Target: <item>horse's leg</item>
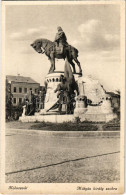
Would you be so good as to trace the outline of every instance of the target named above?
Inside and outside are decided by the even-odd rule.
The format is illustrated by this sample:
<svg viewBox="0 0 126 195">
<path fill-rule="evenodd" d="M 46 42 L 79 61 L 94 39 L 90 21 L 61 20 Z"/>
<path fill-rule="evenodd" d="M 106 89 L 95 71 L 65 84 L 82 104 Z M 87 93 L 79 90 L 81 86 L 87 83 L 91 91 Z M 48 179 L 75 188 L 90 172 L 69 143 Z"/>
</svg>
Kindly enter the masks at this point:
<svg viewBox="0 0 126 195">
<path fill-rule="evenodd" d="M 54 72 L 52 70 L 52 64 L 49 70 L 49 74 L 50 73 Z"/>
<path fill-rule="evenodd" d="M 51 70 L 53 69 L 52 62 L 51 58 L 49 58 L 51 65 L 50 70 L 49 68 L 49 73 L 50 73 L 54 72 Z"/>
<path fill-rule="evenodd" d="M 52 72 L 54 72 L 55 68 L 55 58 L 54 53 L 53 51 L 50 55 L 50 59 L 52 67 Z"/>
<path fill-rule="evenodd" d="M 82 71 L 80 63 L 77 58 L 78 57 L 74 58 L 74 60 L 77 64 L 79 68 L 79 71 L 82 75 Z"/>
<path fill-rule="evenodd" d="M 76 73 L 75 65 L 71 59 L 67 58 L 68 62 L 72 65 L 73 68 L 73 72 Z"/>
<path fill-rule="evenodd" d="M 51 72 L 54 72 L 55 68 L 55 58 L 53 59 L 51 59 Z"/>
<path fill-rule="evenodd" d="M 54 72 L 55 68 L 55 59 L 53 54 L 51 54 L 49 58 L 51 65 L 50 70 L 49 68 L 49 73 L 50 73 Z"/>
</svg>

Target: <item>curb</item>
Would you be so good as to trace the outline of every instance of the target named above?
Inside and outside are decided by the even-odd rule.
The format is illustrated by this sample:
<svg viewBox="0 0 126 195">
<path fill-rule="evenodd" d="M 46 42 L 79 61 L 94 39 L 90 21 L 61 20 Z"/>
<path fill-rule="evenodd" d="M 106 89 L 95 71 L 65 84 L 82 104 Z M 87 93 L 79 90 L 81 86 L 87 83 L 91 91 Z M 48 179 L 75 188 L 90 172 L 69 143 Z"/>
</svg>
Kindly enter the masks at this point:
<svg viewBox="0 0 126 195">
<path fill-rule="evenodd" d="M 22 134 L 35 135 L 51 136 L 68 137 L 76 137 L 80 138 L 89 137 L 94 137 L 92 138 L 97 137 L 120 137 L 120 131 L 58 131 L 60 132 L 54 131 L 39 130 L 25 129 L 6 129 L 7 131 L 7 135 L 13 133 Z"/>
</svg>

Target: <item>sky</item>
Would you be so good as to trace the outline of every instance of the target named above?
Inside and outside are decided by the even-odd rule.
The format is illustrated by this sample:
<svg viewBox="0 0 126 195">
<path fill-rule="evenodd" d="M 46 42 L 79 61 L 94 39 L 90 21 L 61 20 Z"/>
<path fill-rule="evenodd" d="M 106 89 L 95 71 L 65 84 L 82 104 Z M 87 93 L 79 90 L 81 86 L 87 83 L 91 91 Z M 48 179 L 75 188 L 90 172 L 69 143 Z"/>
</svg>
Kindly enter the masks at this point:
<svg viewBox="0 0 126 195">
<path fill-rule="evenodd" d="M 41 38 L 46 38 L 53 41 L 58 28 L 56 27 L 61 26 L 66 34 L 68 43 L 75 47 L 79 50 L 79 55 L 78 60 L 80 61 L 83 71 L 83 75 L 86 76 L 90 75 L 93 79 L 98 79 L 107 91 L 114 91 L 120 89 L 120 78 L 121 74 L 120 67 L 121 66 L 120 59 L 120 5 L 103 4 L 91 5 L 86 4 L 80 5 L 74 5 L 7 5 L 6 8 L 5 31 L 6 42 L 5 45 L 5 61 L 6 75 L 15 75 L 19 74 L 23 76 L 30 76 L 35 80 L 43 85 L 44 79 L 48 72 L 50 67 L 50 63 L 46 55 L 36 53 L 30 45 L 34 40 Z M 64 70 L 64 60 L 56 60 L 56 70 Z M 76 68 L 78 70 L 77 65 Z"/>
</svg>

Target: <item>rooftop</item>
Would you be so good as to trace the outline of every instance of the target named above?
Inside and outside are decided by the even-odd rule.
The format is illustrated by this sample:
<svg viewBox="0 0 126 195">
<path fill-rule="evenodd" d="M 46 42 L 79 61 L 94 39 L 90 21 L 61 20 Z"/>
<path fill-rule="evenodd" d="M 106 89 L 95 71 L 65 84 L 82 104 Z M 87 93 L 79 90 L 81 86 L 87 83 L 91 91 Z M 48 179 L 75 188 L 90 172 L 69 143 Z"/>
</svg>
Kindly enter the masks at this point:
<svg viewBox="0 0 126 195">
<path fill-rule="evenodd" d="M 25 83 L 23 82 L 28 83 L 39 83 L 37 82 L 30 77 L 25 77 L 17 75 L 19 76 L 17 76 L 7 75 L 6 77 L 8 81 L 9 82 L 13 82 L 11 81 L 16 82 L 22 82 Z"/>
</svg>

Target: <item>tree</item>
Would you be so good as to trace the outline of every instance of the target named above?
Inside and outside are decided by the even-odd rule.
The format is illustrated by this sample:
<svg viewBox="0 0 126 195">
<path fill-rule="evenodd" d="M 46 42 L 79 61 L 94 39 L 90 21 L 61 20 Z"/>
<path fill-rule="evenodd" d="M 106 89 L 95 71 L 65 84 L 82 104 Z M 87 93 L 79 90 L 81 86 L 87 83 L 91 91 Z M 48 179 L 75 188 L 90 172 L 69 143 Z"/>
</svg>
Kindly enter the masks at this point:
<svg viewBox="0 0 126 195">
<path fill-rule="evenodd" d="M 12 111 L 11 113 L 12 109 L 12 100 L 13 96 L 11 92 L 11 85 L 6 78 L 6 117 L 7 119 L 12 116 Z"/>
</svg>

